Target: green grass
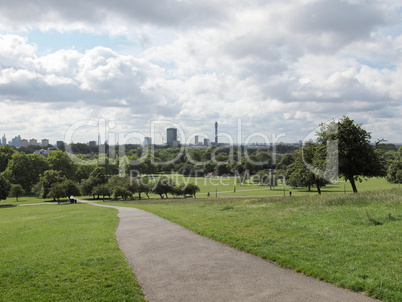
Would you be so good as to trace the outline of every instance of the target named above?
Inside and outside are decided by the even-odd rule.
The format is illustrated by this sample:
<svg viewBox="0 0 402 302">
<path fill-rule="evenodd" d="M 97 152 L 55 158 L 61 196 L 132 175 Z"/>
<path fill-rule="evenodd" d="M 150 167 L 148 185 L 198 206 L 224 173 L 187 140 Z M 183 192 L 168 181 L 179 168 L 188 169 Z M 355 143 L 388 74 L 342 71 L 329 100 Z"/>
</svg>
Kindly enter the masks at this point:
<svg viewBox="0 0 402 302">
<path fill-rule="evenodd" d="M 388 301 L 402 301 L 402 190 L 391 190 L 353 194 L 302 195 L 289 197 L 249 198 L 219 198 L 183 200 L 176 199 L 162 200 L 151 200 L 120 202 L 109 202 L 109 204 L 137 207 L 153 213 L 184 226 L 198 233 L 222 242 L 234 247 L 273 261 L 280 265 L 352 290 L 366 293 L 371 296 Z M 383 224 L 377 226 L 369 220 L 366 213 L 375 220 Z"/>
<path fill-rule="evenodd" d="M 115 235 L 115 231 L 118 224 L 117 210 L 82 204 L 47 205 L 6 208 L 0 209 L 0 301 L 144 301 L 141 290 L 130 267 L 118 246 Z"/>
</svg>

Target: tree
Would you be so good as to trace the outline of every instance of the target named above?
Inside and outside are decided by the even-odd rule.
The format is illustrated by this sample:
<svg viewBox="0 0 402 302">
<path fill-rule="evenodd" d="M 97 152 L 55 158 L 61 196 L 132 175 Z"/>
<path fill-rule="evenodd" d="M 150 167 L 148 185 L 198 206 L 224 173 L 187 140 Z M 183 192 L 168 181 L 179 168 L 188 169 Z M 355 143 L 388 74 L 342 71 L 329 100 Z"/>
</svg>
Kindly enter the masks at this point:
<svg viewBox="0 0 402 302">
<path fill-rule="evenodd" d="M 173 193 L 174 191 L 174 186 L 175 186 L 174 182 L 170 179 L 166 177 L 161 177 L 154 183 L 152 191 L 153 192 L 156 194 L 160 195 L 161 199 L 165 198 L 163 196 L 164 194 L 167 199 L 168 197 L 167 193 Z"/>
<path fill-rule="evenodd" d="M 196 185 L 191 183 L 186 185 L 185 185 L 183 189 L 182 190 L 184 197 L 185 199 L 186 197 L 186 195 L 190 195 L 196 198 L 196 193 L 200 191 L 200 188 Z"/>
<path fill-rule="evenodd" d="M 108 196 L 110 199 L 110 197 L 112 194 L 113 193 L 110 187 L 106 184 L 101 184 L 99 185 L 98 185 L 92 189 L 92 194 L 103 197 L 103 201 L 105 201 L 105 196 Z"/>
<path fill-rule="evenodd" d="M 16 152 L 15 149 L 8 145 L 3 145 L 5 146 L 0 146 L 0 173 L 4 172 L 6 170 L 8 163 L 11 159 L 13 154 Z"/>
<path fill-rule="evenodd" d="M 60 150 L 57 150 L 52 152 L 48 155 L 47 160 L 49 164 L 50 169 L 58 171 L 61 171 L 62 175 L 69 179 L 75 179 L 76 177 L 75 172 L 75 168 L 74 164 L 70 158 L 68 157 L 67 153 Z"/>
<path fill-rule="evenodd" d="M 20 184 L 12 184 L 11 187 L 10 193 L 10 197 L 16 197 L 16 201 L 18 202 L 18 197 L 25 195 L 25 192 Z"/>
<path fill-rule="evenodd" d="M 32 181 L 33 184 L 37 183 L 40 179 L 40 177 L 45 171 L 50 169 L 49 165 L 46 159 L 43 155 L 35 154 L 29 154 L 28 153 L 27 158 L 30 163 L 31 171 L 29 171 Z"/>
<path fill-rule="evenodd" d="M 354 124 L 354 121 L 344 116 L 339 122 L 333 121 L 326 125 L 321 125 L 321 129 L 318 135 L 318 143 L 327 148 L 329 141 L 337 141 L 338 145 L 338 151 L 337 149 L 339 174 L 350 182 L 354 193 L 357 193 L 355 181 L 363 177 L 385 176 L 385 170 L 383 161 L 379 153 L 375 151 L 375 146 L 371 145 L 370 142 L 371 135 L 358 124 Z"/>
<path fill-rule="evenodd" d="M 88 179 L 83 181 L 81 181 L 81 190 L 84 195 L 93 195 L 94 199 L 96 195 L 97 195 L 99 200 L 100 193 L 99 196 L 98 194 L 93 194 L 93 189 L 98 186 L 104 184 L 106 184 L 108 180 L 105 172 L 105 168 L 103 167 L 96 167 L 90 174 Z"/>
<path fill-rule="evenodd" d="M 387 171 L 387 179 L 389 182 L 396 183 L 402 183 L 402 179 L 399 178 L 401 177 L 398 177 L 398 172 L 400 176 L 401 172 L 402 174 L 402 161 L 398 160 L 396 160 L 392 162 Z"/>
<path fill-rule="evenodd" d="M 11 186 L 10 182 L 3 177 L 4 176 L 0 174 L 0 200 L 6 200 L 10 192 Z"/>
<path fill-rule="evenodd" d="M 52 185 L 48 194 L 49 197 L 53 198 L 54 202 L 57 198 L 58 203 L 60 203 L 60 198 L 65 197 L 66 197 L 66 195 L 64 187 L 62 183 L 56 183 Z"/>
<path fill-rule="evenodd" d="M 12 156 L 11 160 L 8 163 L 7 169 L 5 170 L 4 175 L 11 183 L 18 184 L 22 186 L 25 191 L 29 191 L 34 183 L 35 180 L 33 174 L 33 168 L 32 163 L 29 159 L 25 153 L 19 152 L 15 152 Z"/>
<path fill-rule="evenodd" d="M 39 183 L 35 186 L 35 190 L 37 195 L 42 198 L 53 197 L 49 195 L 50 191 L 54 184 L 58 183 L 62 183 L 67 179 L 62 175 L 62 171 L 48 170 L 44 172 L 43 176 L 40 177 L 40 179 Z"/>
<path fill-rule="evenodd" d="M 137 183 L 137 191 L 139 195 L 139 199 L 141 200 L 141 194 L 144 192 L 149 199 L 149 194 L 152 190 L 152 185 L 150 180 L 149 177 L 145 176 L 143 177 L 142 177 L 137 180 L 135 180 Z"/>
<path fill-rule="evenodd" d="M 63 187 L 65 192 L 65 196 L 69 198 L 71 196 L 77 195 L 76 196 L 82 195 L 81 194 L 80 190 L 78 186 L 74 181 L 68 179 L 63 182 Z"/>
</svg>

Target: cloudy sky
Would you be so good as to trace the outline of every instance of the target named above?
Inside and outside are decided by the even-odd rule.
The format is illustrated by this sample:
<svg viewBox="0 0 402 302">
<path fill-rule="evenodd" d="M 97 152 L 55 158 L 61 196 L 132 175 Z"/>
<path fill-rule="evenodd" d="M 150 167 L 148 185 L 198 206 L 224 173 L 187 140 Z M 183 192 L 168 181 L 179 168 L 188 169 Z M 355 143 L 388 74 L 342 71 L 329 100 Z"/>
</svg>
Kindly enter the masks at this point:
<svg viewBox="0 0 402 302">
<path fill-rule="evenodd" d="M 39 0 L 0 0 L 0 133 L 9 139 L 19 134 L 24 138 L 49 138 L 52 144 L 57 140 L 89 141 L 97 139 L 96 122 L 125 139 L 139 140 L 155 131 L 155 142 L 160 143 L 167 127 L 176 126 L 183 130 L 181 141 L 187 140 L 196 133 L 203 133 L 213 139 L 214 123 L 218 120 L 220 132 L 231 135 L 234 141 L 259 140 L 297 142 L 313 131 L 322 122 L 347 115 L 372 133 L 373 139 L 383 138 L 395 143 L 402 143 L 402 2 L 393 0 L 205 0 L 201 1 L 185 0 L 84 0 Z"/>
</svg>

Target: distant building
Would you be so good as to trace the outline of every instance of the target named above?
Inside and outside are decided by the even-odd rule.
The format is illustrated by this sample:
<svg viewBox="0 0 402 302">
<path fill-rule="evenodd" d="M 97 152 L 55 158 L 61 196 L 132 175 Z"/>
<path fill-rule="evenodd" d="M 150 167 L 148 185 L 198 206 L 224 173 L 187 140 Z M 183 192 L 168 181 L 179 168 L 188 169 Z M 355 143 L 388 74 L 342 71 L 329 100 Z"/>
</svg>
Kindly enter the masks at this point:
<svg viewBox="0 0 402 302">
<path fill-rule="evenodd" d="M 18 148 L 21 146 L 21 138 L 19 134 L 18 136 L 14 137 L 9 144 L 10 145 L 15 147 Z"/>
<path fill-rule="evenodd" d="M 195 145 L 198 145 L 199 136 L 197 134 L 195 137 Z"/>
<path fill-rule="evenodd" d="M 21 147 L 27 147 L 28 145 L 28 140 L 24 139 L 22 139 L 21 142 Z"/>
<path fill-rule="evenodd" d="M 7 143 L 7 142 L 6 138 L 5 133 L 2 138 L 1 143 L 2 145 L 6 145 Z"/>
<path fill-rule="evenodd" d="M 210 146 L 211 144 L 209 139 L 204 139 L 204 146 Z"/>
<path fill-rule="evenodd" d="M 146 147 L 151 146 L 152 142 L 152 138 L 150 137 L 144 137 L 144 144 L 143 142 L 144 147 Z"/>
<path fill-rule="evenodd" d="M 37 140 L 32 138 L 32 139 L 29 140 L 29 145 L 32 146 L 37 146 L 38 145 Z"/>
<path fill-rule="evenodd" d="M 42 149 L 40 150 L 35 150 L 34 152 L 35 154 L 39 154 L 44 156 L 46 157 L 52 152 L 56 150 L 46 150 Z"/>
<path fill-rule="evenodd" d="M 48 147 L 49 145 L 49 140 L 47 139 L 42 139 L 42 144 L 41 142 L 42 147 Z"/>
<path fill-rule="evenodd" d="M 177 134 L 177 129 L 175 128 L 168 128 L 167 131 L 167 145 L 173 147 L 178 145 Z"/>
<path fill-rule="evenodd" d="M 97 146 L 97 142 L 95 141 L 89 141 L 88 144 L 90 146 Z"/>
<path fill-rule="evenodd" d="M 218 144 L 218 124 L 219 123 L 215 122 L 215 144 Z"/>
<path fill-rule="evenodd" d="M 57 141 L 56 144 L 57 148 L 58 147 L 63 144 L 65 143 L 62 141 Z"/>
</svg>

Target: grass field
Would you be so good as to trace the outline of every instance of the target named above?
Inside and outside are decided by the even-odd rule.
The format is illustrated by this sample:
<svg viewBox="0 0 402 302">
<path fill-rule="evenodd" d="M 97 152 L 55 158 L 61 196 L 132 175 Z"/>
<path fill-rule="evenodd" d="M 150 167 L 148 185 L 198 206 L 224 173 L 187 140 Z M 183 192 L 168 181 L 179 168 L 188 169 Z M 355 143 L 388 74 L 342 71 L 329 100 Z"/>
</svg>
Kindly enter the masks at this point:
<svg viewBox="0 0 402 302">
<path fill-rule="evenodd" d="M 80 204 L 66 205 L 45 205 L 4 208 L 0 209 L 0 301 L 144 301 L 141 290 L 124 256 L 118 247 L 115 235 L 115 231 L 118 223 L 117 210 Z"/>
<path fill-rule="evenodd" d="M 303 195 L 289 197 L 245 198 L 227 198 L 189 199 L 185 200 L 173 199 L 118 202 L 108 202 L 109 204 L 136 207 L 153 213 L 184 226 L 198 233 L 245 251 L 276 262 L 280 265 L 352 290 L 366 293 L 371 296 L 388 301 L 402 301 L 402 190 L 393 190 L 349 194 Z M 379 181 L 370 188 L 383 186 Z"/>
</svg>

